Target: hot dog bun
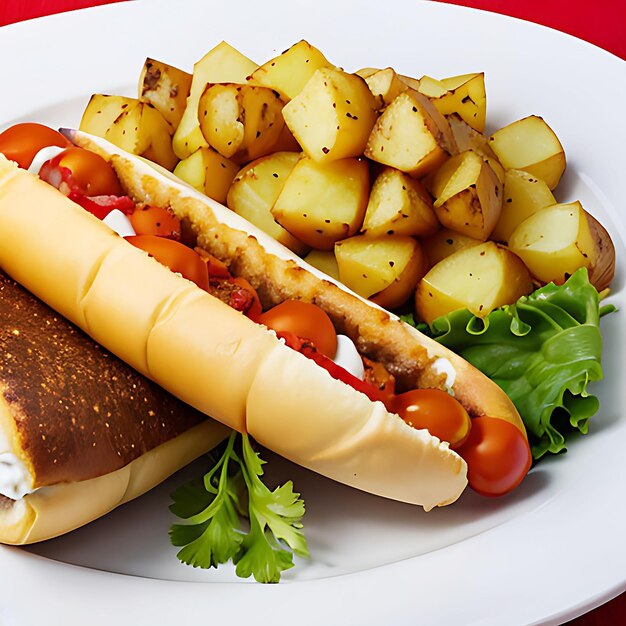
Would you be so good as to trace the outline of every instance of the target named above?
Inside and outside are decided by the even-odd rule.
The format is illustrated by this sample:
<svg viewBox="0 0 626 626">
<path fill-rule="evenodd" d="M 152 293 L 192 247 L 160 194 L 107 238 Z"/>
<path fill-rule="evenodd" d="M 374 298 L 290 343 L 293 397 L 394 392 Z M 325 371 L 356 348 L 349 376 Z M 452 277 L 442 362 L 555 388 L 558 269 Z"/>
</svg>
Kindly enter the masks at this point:
<svg viewBox="0 0 626 626">
<path fill-rule="evenodd" d="M 182 403 L 115 357 L 4 274 L 0 273 L 0 401 L 0 543 L 29 543 L 53 537 L 87 523 L 148 490 L 188 463 L 213 447 L 230 432 L 225 427 Z"/>
<path fill-rule="evenodd" d="M 305 357 L 288 348 L 271 333 L 162 266 L 114 234 L 106 226 L 48 186 L 4 163 L 0 165 L 0 233 L 14 233 L 0 240 L 0 266 L 124 360 L 185 401 L 237 430 L 246 430 L 261 443 L 297 463 L 362 490 L 429 508 L 455 501 L 467 484 L 465 462 L 435 437 L 407 426 L 398 416 L 339 381 Z M 295 294 L 324 306 L 340 331 L 352 336 L 364 353 L 386 361 L 405 385 L 443 386 L 448 376 L 434 366 L 439 358 L 457 361 L 449 352 L 380 309 L 365 302 L 306 266 L 287 250 L 220 205 L 104 141 L 73 132 L 71 139 L 110 158 L 129 194 L 138 200 L 170 207 L 198 233 L 198 244 L 231 259 L 230 265 L 253 283 L 266 303 Z M 457 374 L 451 388 L 473 414 L 500 417 L 523 427 L 515 410 L 501 390 L 472 368 L 462 363 L 463 379 Z M 51 232 L 76 245 L 61 244 Z M 51 287 L 63 277 L 60 291 Z"/>
</svg>

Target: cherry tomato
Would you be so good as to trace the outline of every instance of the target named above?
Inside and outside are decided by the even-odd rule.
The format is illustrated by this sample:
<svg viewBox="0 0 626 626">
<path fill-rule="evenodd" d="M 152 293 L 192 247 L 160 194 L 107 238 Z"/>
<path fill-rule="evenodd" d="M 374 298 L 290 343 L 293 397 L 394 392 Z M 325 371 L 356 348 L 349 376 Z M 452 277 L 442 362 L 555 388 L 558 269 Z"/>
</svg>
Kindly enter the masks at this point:
<svg viewBox="0 0 626 626">
<path fill-rule="evenodd" d="M 317 306 L 313 304 L 295 300 L 287 300 L 267 311 L 258 318 L 258 322 L 277 332 L 287 331 L 299 337 L 304 338 L 312 342 L 319 351 L 331 359 L 335 356 L 337 348 L 337 336 L 333 325 L 327 314 Z"/>
<path fill-rule="evenodd" d="M 471 432 L 466 442 L 458 451 L 468 464 L 468 480 L 471 487 L 480 494 L 487 496 L 498 496 L 506 494 L 518 486 L 531 467 L 532 457 L 529 445 L 525 437 L 516 426 L 504 420 L 485 416 L 473 418 Z"/>
<path fill-rule="evenodd" d="M 69 147 L 49 162 L 52 167 L 65 168 L 71 173 L 71 177 L 64 176 L 63 179 L 68 185 L 72 191 L 78 191 L 88 196 L 109 195 L 122 196 L 124 192 L 112 167 L 105 159 L 93 152 L 77 147 Z"/>
<path fill-rule="evenodd" d="M 49 146 L 67 147 L 72 144 L 59 132 L 41 124 L 28 122 L 17 124 L 0 133 L 0 151 L 9 159 L 16 161 L 20 167 L 27 169 L 31 164 L 35 155 L 43 148 Z"/>
<path fill-rule="evenodd" d="M 248 299 L 249 301 L 251 296 L 251 302 L 246 310 L 244 311 L 245 315 L 253 320 L 258 321 L 262 313 L 262 306 L 256 291 L 246 279 L 239 277 L 229 279 L 234 283 L 243 289 L 248 293 Z"/>
<path fill-rule="evenodd" d="M 469 436 L 472 426 L 472 421 L 464 407 L 456 400 L 446 392 L 438 389 L 415 389 L 392 397 L 388 404 L 393 412 L 397 413 L 410 425 L 418 429 L 425 428 L 433 435 L 444 441 L 449 442 L 451 448 L 455 449 L 461 446 Z"/>
<path fill-rule="evenodd" d="M 181 224 L 179 219 L 170 211 L 164 208 L 147 205 L 139 206 L 130 214 L 129 219 L 135 231 L 138 235 L 153 235 L 173 239 L 179 242 L 181 233 Z"/>
<path fill-rule="evenodd" d="M 201 289 L 209 290 L 207 266 L 195 251 L 176 241 L 160 237 L 148 235 L 136 235 L 125 238 L 129 243 L 147 252 L 162 264 L 170 268 L 173 272 L 178 273 L 197 284 Z"/>
</svg>

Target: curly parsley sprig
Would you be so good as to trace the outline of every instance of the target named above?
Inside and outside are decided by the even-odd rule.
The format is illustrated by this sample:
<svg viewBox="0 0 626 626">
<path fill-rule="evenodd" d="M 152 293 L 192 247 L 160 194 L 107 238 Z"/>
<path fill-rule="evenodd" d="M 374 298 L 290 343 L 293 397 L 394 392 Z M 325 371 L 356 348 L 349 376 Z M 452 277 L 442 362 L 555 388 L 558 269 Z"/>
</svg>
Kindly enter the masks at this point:
<svg viewBox="0 0 626 626">
<path fill-rule="evenodd" d="M 169 531 L 172 545 L 183 547 L 177 555 L 182 562 L 195 567 L 210 568 L 231 560 L 236 566 L 236 575 L 245 578 L 252 576 L 259 582 L 279 582 L 282 571 L 293 567 L 293 554 L 302 557 L 309 557 L 301 521 L 305 511 L 304 503 L 290 481 L 272 491 L 261 480 L 264 462 L 254 450 L 247 435 L 232 432 L 221 456 L 212 454 L 213 467 L 202 479 L 192 481 L 172 493 L 173 504 L 169 507 L 173 514 L 186 520 L 186 524 L 174 524 Z M 249 531 L 244 530 L 245 516 L 249 521 Z"/>
</svg>

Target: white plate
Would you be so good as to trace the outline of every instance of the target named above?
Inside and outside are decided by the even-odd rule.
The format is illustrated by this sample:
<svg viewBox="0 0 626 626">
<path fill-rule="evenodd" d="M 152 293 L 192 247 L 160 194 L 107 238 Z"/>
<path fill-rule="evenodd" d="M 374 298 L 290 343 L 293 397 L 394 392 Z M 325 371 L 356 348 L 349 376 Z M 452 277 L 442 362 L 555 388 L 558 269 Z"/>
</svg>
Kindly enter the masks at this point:
<svg viewBox="0 0 626 626">
<path fill-rule="evenodd" d="M 271 474 L 278 478 L 292 477 L 308 504 L 306 524 L 312 559 L 290 571 L 281 585 L 263 586 L 237 580 L 230 569 L 199 571 L 178 564 L 168 541 L 168 493 L 185 478 L 179 475 L 143 498 L 70 535 L 29 549 L 0 548 L 0 624 L 181 624 L 259 618 L 259 623 L 300 624 L 559 624 L 586 611 L 626 589 L 626 505 L 622 495 L 626 477 L 625 366 L 626 319 L 623 312 L 604 320 L 606 380 L 592 389 L 602 397 L 602 411 L 593 419 L 590 435 L 573 442 L 567 455 L 542 462 L 513 495 L 494 502 L 467 492 L 455 506 L 426 514 L 414 508 L 358 493 L 271 457 Z M 624 309 L 624 215 L 620 211 L 625 163 L 626 128 L 618 115 L 626 98 L 626 64 L 609 53 L 555 31 L 489 13 L 415 0 L 378 2 L 323 0 L 307 5 L 285 0 L 269 3 L 212 1 L 160 1 L 117 4 L 5 27 L 0 32 L 0 56 L 3 60 L 0 128 L 25 119 L 66 126 L 76 125 L 91 92 L 133 94 L 139 70 L 148 55 L 191 70 L 193 62 L 223 38 L 261 62 L 303 37 L 320 47 L 331 60 L 347 68 L 390 65 L 405 74 L 442 76 L 485 70 L 489 102 L 488 120 L 492 129 L 529 114 L 543 115 L 564 143 L 570 164 L 558 193 L 559 199 L 578 199 L 608 227 L 616 242 L 619 264 L 613 301 Z M 197 463 L 186 474 L 201 472 Z"/>
</svg>

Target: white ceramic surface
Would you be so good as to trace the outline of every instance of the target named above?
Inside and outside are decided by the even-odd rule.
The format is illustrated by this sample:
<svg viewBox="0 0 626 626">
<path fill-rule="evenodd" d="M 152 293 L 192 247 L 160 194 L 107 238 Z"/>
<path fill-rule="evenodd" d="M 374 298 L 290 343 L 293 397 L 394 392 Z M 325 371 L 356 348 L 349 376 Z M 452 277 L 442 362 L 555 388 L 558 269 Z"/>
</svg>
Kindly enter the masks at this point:
<svg viewBox="0 0 626 626">
<path fill-rule="evenodd" d="M 334 624 L 557 624 L 581 614 L 626 589 L 626 505 L 622 496 L 626 477 L 625 365 L 626 319 L 623 312 L 603 320 L 605 381 L 592 386 L 603 402 L 587 436 L 573 441 L 568 454 L 542 462 L 511 497 L 490 501 L 467 492 L 455 506 L 425 514 L 415 508 L 359 493 L 314 475 L 269 454 L 268 474 L 274 481 L 292 478 L 307 503 L 306 527 L 312 558 L 287 573 L 281 585 L 263 586 L 236 579 L 231 568 L 203 572 L 179 564 L 167 539 L 169 493 L 186 478 L 203 471 L 200 461 L 139 500 L 70 535 L 27 549 L 0 547 L 0 625 L 29 624 L 188 624 L 211 623 Z M 111 5 L 18 24 L 0 29 L 3 80 L 0 101 L 0 129 L 18 121 L 34 120 L 58 126 L 76 126 L 91 92 L 131 94 L 146 55 L 187 69 L 222 38 L 258 61 L 264 61 L 303 37 L 323 50 L 328 58 L 351 71 L 365 66 L 391 66 L 405 74 L 444 76 L 476 71 L 486 71 L 489 130 L 530 114 L 542 115 L 563 141 L 570 165 L 556 195 L 561 200 L 578 199 L 609 228 L 617 247 L 618 268 L 612 301 L 624 310 L 624 238 L 626 226 L 621 187 L 626 169 L 626 129 L 619 115 L 626 97 L 626 63 L 594 46 L 555 31 L 497 15 L 437 3 L 395 0 L 386 2 L 321 0 L 307 5 L 284 0 L 268 3 L 155 0 Z"/>
</svg>

